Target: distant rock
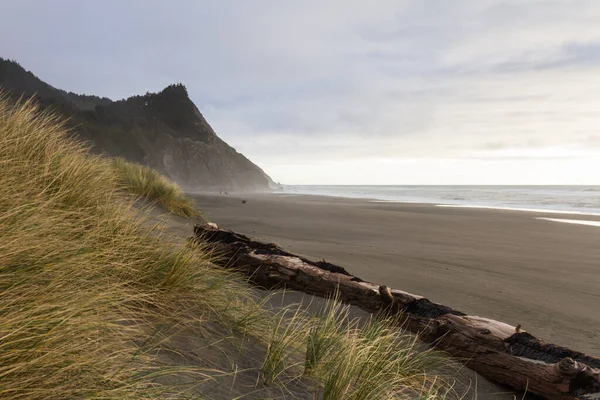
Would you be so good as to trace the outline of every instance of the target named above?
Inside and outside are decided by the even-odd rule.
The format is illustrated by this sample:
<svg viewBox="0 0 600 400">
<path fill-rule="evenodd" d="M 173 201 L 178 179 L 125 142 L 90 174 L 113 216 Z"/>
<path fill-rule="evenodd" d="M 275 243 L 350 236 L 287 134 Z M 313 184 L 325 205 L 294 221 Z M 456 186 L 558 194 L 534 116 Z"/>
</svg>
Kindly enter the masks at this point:
<svg viewBox="0 0 600 400">
<path fill-rule="evenodd" d="M 123 157 L 129 160 L 153 167 L 189 190 L 217 190 L 244 191 L 274 189 L 278 187 L 264 171 L 219 138 L 189 97 L 186 88 L 181 84 L 171 85 L 158 93 L 149 93 L 118 101 L 87 95 L 79 95 L 52 87 L 21 67 L 17 62 L 0 58 L 0 87 L 15 97 L 35 95 L 42 107 L 49 107 L 70 118 L 70 124 L 77 136 L 90 142 L 94 152 Z"/>
</svg>

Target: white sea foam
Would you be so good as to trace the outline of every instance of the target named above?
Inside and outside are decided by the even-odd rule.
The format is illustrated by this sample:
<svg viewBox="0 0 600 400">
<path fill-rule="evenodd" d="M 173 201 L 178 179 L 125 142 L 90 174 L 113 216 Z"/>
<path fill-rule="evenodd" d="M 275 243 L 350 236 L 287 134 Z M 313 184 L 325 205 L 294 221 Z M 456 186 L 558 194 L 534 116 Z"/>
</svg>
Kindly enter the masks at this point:
<svg viewBox="0 0 600 400">
<path fill-rule="evenodd" d="M 535 219 L 544 220 L 555 222 L 567 223 L 572 224 L 576 224 L 592 226 L 600 227 L 600 221 L 580 220 L 567 219 L 547 218 L 543 217 L 539 217 Z"/>
<path fill-rule="evenodd" d="M 555 214 L 578 215 L 600 216 L 600 213 L 587 212 L 562 210 L 534 208 L 524 208 L 510 207 L 492 206 L 470 205 L 459 205 L 439 204 L 435 205 L 439 207 L 458 208 L 488 209 L 495 210 L 518 211 L 525 212 L 546 213 Z M 546 219 L 545 217 L 540 219 Z"/>
<path fill-rule="evenodd" d="M 375 203 L 398 203 L 417 204 L 421 204 L 424 202 L 413 201 L 395 200 L 370 200 L 370 202 Z"/>
</svg>

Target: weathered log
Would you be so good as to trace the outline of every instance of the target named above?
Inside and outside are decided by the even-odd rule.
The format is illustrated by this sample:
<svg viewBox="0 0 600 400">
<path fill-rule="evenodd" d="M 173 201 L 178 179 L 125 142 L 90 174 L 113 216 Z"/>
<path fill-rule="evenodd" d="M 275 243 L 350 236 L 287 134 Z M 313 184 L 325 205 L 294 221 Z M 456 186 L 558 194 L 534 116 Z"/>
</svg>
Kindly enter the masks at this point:
<svg viewBox="0 0 600 400">
<path fill-rule="evenodd" d="M 246 274 L 252 282 L 267 289 L 278 288 L 288 288 L 327 298 L 337 292 L 341 300 L 370 312 L 384 312 L 400 316 L 405 327 L 417 334 L 424 341 L 432 344 L 465 362 L 468 367 L 490 380 L 520 391 L 524 390 L 549 399 L 600 398 L 600 359 L 556 345 L 546 343 L 517 327 L 494 320 L 468 315 L 420 296 L 367 282 L 350 274 L 343 268 L 323 261 L 315 262 L 288 252 L 275 244 L 256 241 L 246 236 L 230 231 L 218 229 L 213 223 L 194 227 L 195 238 L 212 247 L 218 255 L 217 263 L 222 266 L 238 270 Z"/>
</svg>

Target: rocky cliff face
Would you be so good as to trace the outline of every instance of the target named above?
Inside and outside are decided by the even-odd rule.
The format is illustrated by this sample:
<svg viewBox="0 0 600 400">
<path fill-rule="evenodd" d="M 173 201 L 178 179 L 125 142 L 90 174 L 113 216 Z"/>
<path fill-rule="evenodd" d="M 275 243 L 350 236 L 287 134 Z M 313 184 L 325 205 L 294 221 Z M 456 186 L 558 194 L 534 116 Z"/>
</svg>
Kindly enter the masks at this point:
<svg viewBox="0 0 600 400">
<path fill-rule="evenodd" d="M 189 190 L 267 190 L 275 186 L 272 181 L 260 168 L 219 138 L 189 97 L 184 85 L 172 85 L 159 92 L 118 101 L 92 96 L 79 95 L 54 88 L 39 79 L 15 62 L 0 58 L 0 88 L 15 97 L 35 95 L 43 108 L 51 108 L 68 117 L 72 128 L 77 136 L 90 142 L 94 152 L 121 157 L 155 168 Z"/>
</svg>

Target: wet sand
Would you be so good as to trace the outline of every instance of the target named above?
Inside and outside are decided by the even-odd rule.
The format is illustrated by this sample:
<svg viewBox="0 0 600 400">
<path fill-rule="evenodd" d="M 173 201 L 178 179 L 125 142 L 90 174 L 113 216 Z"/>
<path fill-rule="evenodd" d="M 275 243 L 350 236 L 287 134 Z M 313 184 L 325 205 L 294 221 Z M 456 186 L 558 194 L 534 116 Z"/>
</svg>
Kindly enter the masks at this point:
<svg viewBox="0 0 600 400">
<path fill-rule="evenodd" d="M 363 279 L 421 295 L 469 314 L 488 317 L 516 325 L 545 340 L 600 357 L 600 227 L 564 223 L 537 219 L 541 217 L 592 220 L 600 221 L 600 217 L 493 210 L 437 207 L 433 205 L 373 202 L 362 200 L 309 196 L 245 195 L 193 195 L 206 218 L 226 228 L 278 243 L 291 251 L 315 259 L 323 259 L 340 265 Z"/>
</svg>

